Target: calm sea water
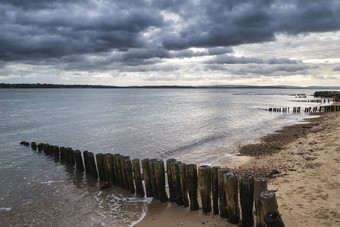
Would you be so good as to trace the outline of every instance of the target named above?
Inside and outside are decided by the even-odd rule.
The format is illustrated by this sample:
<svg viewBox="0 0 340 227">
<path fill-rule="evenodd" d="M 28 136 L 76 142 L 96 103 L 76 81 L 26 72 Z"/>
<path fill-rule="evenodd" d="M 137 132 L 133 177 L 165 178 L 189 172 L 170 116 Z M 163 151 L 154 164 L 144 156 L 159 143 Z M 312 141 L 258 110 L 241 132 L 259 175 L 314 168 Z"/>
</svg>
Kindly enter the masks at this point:
<svg viewBox="0 0 340 227">
<path fill-rule="evenodd" d="M 99 153 L 118 153 L 131 156 L 131 158 L 160 158 L 164 159 L 175 158 L 187 163 L 204 164 L 214 164 L 220 158 L 237 154 L 237 146 L 258 140 L 262 136 L 283 126 L 296 123 L 306 117 L 305 113 L 297 114 L 274 114 L 258 109 L 272 107 L 314 106 L 318 103 L 298 103 L 293 101 L 298 100 L 290 94 L 313 94 L 315 90 L 281 89 L 0 89 L 0 213 L 4 213 L 19 210 L 22 205 L 46 199 L 67 191 L 74 196 L 86 194 L 86 198 L 93 203 L 91 218 L 92 224 L 104 225 L 108 223 L 115 225 L 129 225 L 143 217 L 145 204 L 151 200 L 136 197 L 117 188 L 111 189 L 109 193 L 100 191 L 95 183 L 91 187 L 87 184 L 89 180 L 73 174 L 73 170 L 18 144 L 22 140 L 41 142 Z"/>
</svg>

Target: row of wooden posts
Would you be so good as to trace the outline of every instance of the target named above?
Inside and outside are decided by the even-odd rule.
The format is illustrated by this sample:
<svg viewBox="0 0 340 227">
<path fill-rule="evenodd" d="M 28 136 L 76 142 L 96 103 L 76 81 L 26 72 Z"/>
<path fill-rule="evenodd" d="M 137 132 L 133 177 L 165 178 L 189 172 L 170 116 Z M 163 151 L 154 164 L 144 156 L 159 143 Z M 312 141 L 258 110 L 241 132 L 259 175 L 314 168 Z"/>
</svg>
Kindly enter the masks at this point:
<svg viewBox="0 0 340 227">
<path fill-rule="evenodd" d="M 329 105 L 329 106 L 310 107 L 305 107 L 304 110 L 305 113 L 309 113 L 326 112 L 331 112 L 340 111 L 340 106 L 333 105 Z M 290 107 L 286 107 L 282 108 L 272 108 L 262 109 L 270 112 L 283 113 L 289 113 L 290 111 Z M 301 107 L 293 107 L 292 110 L 293 113 L 301 113 Z"/>
<path fill-rule="evenodd" d="M 304 100 L 293 100 L 293 102 L 305 102 L 320 103 L 330 103 L 332 100 L 334 103 L 334 98 L 333 100 L 329 99 L 313 99 L 309 100 L 311 99 L 308 99 Z"/>
<path fill-rule="evenodd" d="M 85 151 L 82 153 L 78 150 L 74 150 L 68 147 L 59 147 L 41 143 L 31 142 L 31 148 L 46 155 L 53 156 L 55 161 L 75 166 L 77 171 L 86 172 L 86 175 L 91 175 L 111 185 L 120 186 L 131 192 L 143 197 L 151 197 L 162 202 L 170 201 L 175 203 L 179 206 L 190 207 L 190 210 L 199 210 L 198 198 L 200 197 L 203 214 L 212 212 L 231 223 L 245 227 L 254 225 L 253 206 L 255 202 L 255 211 L 257 226 L 280 227 L 284 226 L 281 218 L 278 212 L 278 207 L 274 191 L 268 191 L 266 178 L 254 178 L 252 175 L 244 174 L 240 176 L 226 168 L 205 165 L 197 167 L 195 164 L 186 164 L 171 158 L 164 163 L 162 159 L 135 159 L 131 160 L 129 156 L 125 156 L 118 154 L 104 154 L 100 153 L 95 155 L 91 152 Z M 22 141 L 21 144 L 29 147 L 29 142 Z M 169 197 L 166 190 L 166 178 L 168 187 Z"/>
</svg>

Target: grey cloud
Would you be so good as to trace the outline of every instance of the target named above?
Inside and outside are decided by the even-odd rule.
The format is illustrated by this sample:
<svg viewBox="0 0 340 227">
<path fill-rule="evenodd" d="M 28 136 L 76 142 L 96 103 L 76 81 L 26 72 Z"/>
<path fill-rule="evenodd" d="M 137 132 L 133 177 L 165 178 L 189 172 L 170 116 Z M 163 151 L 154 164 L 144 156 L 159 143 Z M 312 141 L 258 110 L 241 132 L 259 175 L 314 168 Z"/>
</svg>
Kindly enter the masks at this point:
<svg viewBox="0 0 340 227">
<path fill-rule="evenodd" d="M 277 58 L 263 59 L 247 57 L 237 57 L 229 55 L 219 55 L 221 56 L 217 56 L 213 59 L 208 61 L 206 61 L 206 63 L 213 64 L 298 64 L 302 62 L 294 60 L 293 60 L 285 58 Z"/>
</svg>

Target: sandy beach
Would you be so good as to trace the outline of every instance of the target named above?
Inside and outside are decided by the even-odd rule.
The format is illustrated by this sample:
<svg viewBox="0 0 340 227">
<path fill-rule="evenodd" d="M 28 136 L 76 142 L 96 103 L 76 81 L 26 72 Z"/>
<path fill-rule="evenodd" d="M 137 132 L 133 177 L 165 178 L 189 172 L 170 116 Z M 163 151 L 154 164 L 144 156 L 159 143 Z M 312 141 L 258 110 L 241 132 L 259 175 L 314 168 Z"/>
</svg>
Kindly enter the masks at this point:
<svg viewBox="0 0 340 227">
<path fill-rule="evenodd" d="M 245 154 L 247 150 L 252 157 L 242 156 L 221 160 L 219 164 L 222 167 L 232 167 L 237 173 L 249 172 L 257 176 L 265 176 L 269 178 L 269 189 L 278 190 L 276 194 L 281 215 L 286 226 L 340 226 L 340 220 L 340 144 L 339 138 L 340 132 L 340 116 L 339 112 L 322 114 L 319 118 L 312 118 L 307 122 L 287 127 L 279 132 L 265 137 L 262 143 L 252 145 L 242 150 Z M 205 215 L 200 211 L 190 212 L 189 208 L 178 207 L 174 204 L 162 204 L 155 200 L 148 208 L 147 215 L 136 227 L 157 226 L 237 226 L 230 224 L 216 215 Z M 256 150 L 266 151 L 260 154 Z"/>
</svg>

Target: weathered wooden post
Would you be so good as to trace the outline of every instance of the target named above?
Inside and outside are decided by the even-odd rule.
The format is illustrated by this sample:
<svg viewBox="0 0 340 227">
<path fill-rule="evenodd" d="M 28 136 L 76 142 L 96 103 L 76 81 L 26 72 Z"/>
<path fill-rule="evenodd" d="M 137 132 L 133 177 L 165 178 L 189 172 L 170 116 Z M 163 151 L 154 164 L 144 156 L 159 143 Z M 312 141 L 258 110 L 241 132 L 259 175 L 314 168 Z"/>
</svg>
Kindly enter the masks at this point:
<svg viewBox="0 0 340 227">
<path fill-rule="evenodd" d="M 106 171 L 106 173 L 108 182 L 110 185 L 114 185 L 115 183 L 115 178 L 113 168 L 114 170 L 113 163 L 113 154 L 109 153 L 105 154 L 104 156 Z"/>
<path fill-rule="evenodd" d="M 199 187 L 203 213 L 207 213 L 211 212 L 212 208 L 211 207 L 211 167 L 206 165 L 204 165 L 198 167 L 198 181 Z"/>
<path fill-rule="evenodd" d="M 172 176 L 171 167 L 171 163 L 176 161 L 176 159 L 170 159 L 166 161 L 167 172 L 167 176 L 169 192 L 170 198 L 169 197 L 170 202 L 174 202 L 176 201 L 175 190 Z"/>
<path fill-rule="evenodd" d="M 105 169 L 104 157 L 102 153 L 98 153 L 97 155 L 96 153 L 96 159 L 98 170 L 100 180 L 105 181 L 107 180 L 106 176 Z"/>
<path fill-rule="evenodd" d="M 98 178 L 98 176 L 95 160 L 94 154 L 92 152 L 88 152 L 87 154 L 89 166 L 89 173 L 92 174 L 93 177 Z"/>
<path fill-rule="evenodd" d="M 88 157 L 88 151 L 83 151 L 83 153 L 84 165 L 86 174 L 89 174 L 90 173 L 90 169 Z"/>
<path fill-rule="evenodd" d="M 157 160 L 153 162 L 155 163 L 154 164 L 156 181 L 160 202 L 164 202 L 168 201 L 168 197 L 165 188 L 165 177 L 164 164 L 163 160 Z"/>
<path fill-rule="evenodd" d="M 120 154 L 116 154 L 113 156 L 115 165 L 114 166 L 114 170 L 116 178 L 116 185 L 119 186 L 124 186 L 124 182 L 123 179 L 121 163 L 120 159 L 121 155 Z"/>
<path fill-rule="evenodd" d="M 171 168 L 172 177 L 174 185 L 175 191 L 176 204 L 179 205 L 183 205 L 183 195 L 180 181 L 179 166 L 180 162 L 179 161 L 175 161 L 170 164 Z"/>
<path fill-rule="evenodd" d="M 187 180 L 188 190 L 190 202 L 190 210 L 198 210 L 199 208 L 197 197 L 197 190 L 198 186 L 197 175 L 197 166 L 193 164 L 189 164 L 186 166 L 186 170 Z"/>
<path fill-rule="evenodd" d="M 278 211 L 278 207 L 276 198 L 275 191 L 262 191 L 260 195 L 260 202 L 262 207 L 263 215 L 265 215 L 269 212 L 274 212 L 272 211 L 279 213 Z M 259 217 L 264 220 L 264 216 L 263 217 Z M 265 226 L 267 227 L 267 223 Z"/>
<path fill-rule="evenodd" d="M 75 165 L 75 161 L 72 148 L 68 147 L 67 146 L 66 151 L 68 162 L 71 166 L 74 166 Z"/>
<path fill-rule="evenodd" d="M 233 224 L 239 224 L 240 214 L 238 200 L 238 182 L 237 175 L 233 172 L 229 172 L 225 174 L 224 173 L 224 178 L 226 194 L 228 213 L 228 222 L 232 223 Z"/>
<path fill-rule="evenodd" d="M 125 166 L 126 175 L 127 179 L 128 187 L 131 193 L 135 193 L 134 183 L 132 173 L 132 165 L 131 160 L 129 156 L 125 156 L 124 158 Z"/>
<path fill-rule="evenodd" d="M 42 145 L 42 149 L 45 155 L 49 155 L 49 146 L 50 148 L 49 144 L 42 144 L 41 147 Z M 38 148 L 39 150 L 39 147 Z"/>
<path fill-rule="evenodd" d="M 31 147 L 33 150 L 37 150 L 37 146 L 36 142 L 31 142 Z"/>
<path fill-rule="evenodd" d="M 45 145 L 43 143 L 39 143 L 37 146 L 38 148 L 38 152 L 41 153 L 43 149 L 43 145 Z"/>
<path fill-rule="evenodd" d="M 53 153 L 54 159 L 57 163 L 59 160 L 59 156 L 60 158 L 59 154 L 60 155 L 59 147 L 57 146 L 53 146 Z"/>
<path fill-rule="evenodd" d="M 239 184 L 240 190 L 240 197 L 242 216 L 242 227 L 247 227 L 254 226 L 253 208 L 253 204 L 254 198 L 253 200 L 254 194 L 254 178 L 252 175 L 246 174 L 242 174 L 244 175 L 241 175 Z"/>
<path fill-rule="evenodd" d="M 159 197 L 157 185 L 155 173 L 155 169 L 154 164 L 157 159 L 151 159 L 149 162 L 150 178 L 151 179 L 152 191 L 154 199 L 159 199 Z"/>
<path fill-rule="evenodd" d="M 225 191 L 224 174 L 230 171 L 230 169 L 228 168 L 221 168 L 219 169 L 218 170 L 218 184 L 219 202 L 219 213 L 221 218 L 228 218 L 228 213 L 226 195 Z"/>
<path fill-rule="evenodd" d="M 124 189 L 128 190 L 130 189 L 129 186 L 128 179 L 126 171 L 126 164 L 124 159 L 130 157 L 128 156 L 120 156 L 119 158 L 120 160 L 121 168 L 123 183 L 123 188 L 126 188 Z"/>
<path fill-rule="evenodd" d="M 213 209 L 213 214 L 215 214 L 215 215 L 219 214 L 218 197 L 218 169 L 220 169 L 220 167 L 218 166 L 213 166 L 211 172 L 212 170 L 212 191 Z"/>
<path fill-rule="evenodd" d="M 284 223 L 283 222 L 279 213 L 275 211 L 271 211 L 267 213 L 266 213 L 264 217 L 265 222 L 267 227 L 285 227 Z"/>
<path fill-rule="evenodd" d="M 189 205 L 188 194 L 187 183 L 186 168 L 186 164 L 184 163 L 179 163 L 178 167 L 180 178 L 181 189 L 183 198 L 183 203 L 184 207 L 188 207 Z"/>
<path fill-rule="evenodd" d="M 142 166 L 144 181 L 146 193 L 147 198 L 148 197 L 152 197 L 153 195 L 152 191 L 152 187 L 150 175 L 149 160 L 150 159 L 143 159 L 141 162 Z"/>
<path fill-rule="evenodd" d="M 140 170 L 141 170 L 140 164 L 140 160 L 138 159 L 133 159 L 132 162 L 134 177 L 136 189 L 136 193 L 141 196 L 144 197 L 144 191 L 143 187 L 141 174 Z"/>
<path fill-rule="evenodd" d="M 264 216 L 262 208 L 260 201 L 260 195 L 263 191 L 267 191 L 268 190 L 267 185 L 267 179 L 262 177 L 258 177 L 260 178 L 255 178 L 254 183 L 254 198 L 255 204 L 256 222 L 257 222 L 256 226 L 259 227 L 265 227 L 265 223 L 263 218 Z"/>
<path fill-rule="evenodd" d="M 60 157 L 61 163 L 64 163 L 65 162 L 66 154 L 65 147 L 60 147 Z"/>
<path fill-rule="evenodd" d="M 83 162 L 82 159 L 81 152 L 79 150 L 75 150 L 74 152 L 73 150 L 74 159 L 76 164 L 76 168 L 80 171 L 83 172 L 84 170 Z"/>
</svg>

